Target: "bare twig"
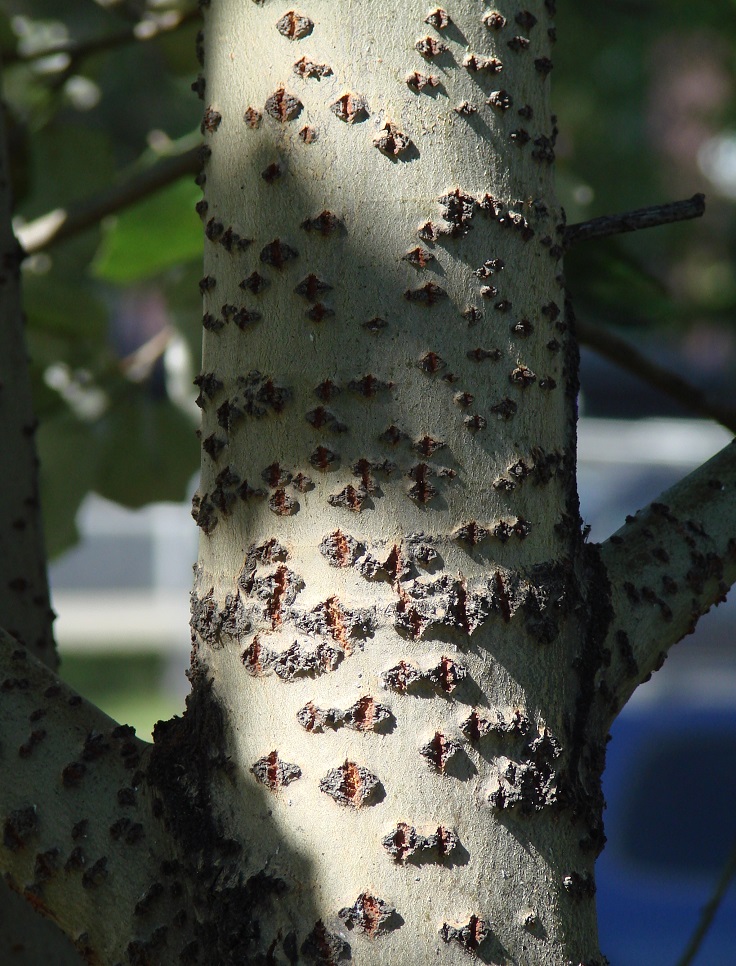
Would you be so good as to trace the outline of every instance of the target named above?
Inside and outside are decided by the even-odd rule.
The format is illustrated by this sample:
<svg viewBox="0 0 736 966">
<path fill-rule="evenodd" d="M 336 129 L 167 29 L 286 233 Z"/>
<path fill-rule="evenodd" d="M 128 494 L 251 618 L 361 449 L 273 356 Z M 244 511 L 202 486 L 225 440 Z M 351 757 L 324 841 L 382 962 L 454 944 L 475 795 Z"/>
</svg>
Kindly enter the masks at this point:
<svg viewBox="0 0 736 966">
<path fill-rule="evenodd" d="M 736 409 L 710 401 L 704 392 L 676 374 L 647 358 L 630 344 L 603 327 L 576 320 L 576 330 L 580 342 L 594 349 L 601 355 L 663 392 L 684 407 L 699 415 L 716 421 L 736 434 Z"/>
<path fill-rule="evenodd" d="M 3 67 L 18 63 L 28 63 L 43 59 L 60 55 L 66 55 L 72 63 L 76 64 L 86 57 L 113 49 L 135 41 L 148 41 L 178 28 L 196 19 L 201 15 L 198 9 L 156 19 L 146 20 L 112 33 L 83 40 L 70 40 L 39 49 L 21 52 L 16 49 L 5 53 L 3 59 Z"/>
<path fill-rule="evenodd" d="M 736 875 L 736 840 L 729 854 L 718 881 L 711 897 L 701 912 L 701 917 L 695 930 L 682 956 L 676 966 L 689 966 L 694 960 L 705 936 L 712 923 L 719 906 L 727 892 L 731 883 Z"/>
<path fill-rule="evenodd" d="M 131 382 L 142 382 L 149 378 L 156 363 L 165 352 L 174 335 L 174 329 L 166 324 L 162 329 L 132 352 L 120 360 L 119 368 Z"/>
<path fill-rule="evenodd" d="M 88 198 L 70 205 L 67 209 L 57 209 L 17 229 L 16 235 L 27 255 L 35 254 L 92 226 L 108 215 L 114 214 L 184 176 L 196 172 L 200 163 L 200 150 L 196 147 L 180 154 L 163 159 L 125 181 Z"/>
<path fill-rule="evenodd" d="M 563 240 L 565 249 L 569 249 L 580 242 L 638 230 L 675 222 L 701 217 L 705 210 L 705 196 L 701 193 L 693 195 L 690 199 L 652 206 L 617 215 L 604 216 L 568 226 L 563 230 Z"/>
</svg>

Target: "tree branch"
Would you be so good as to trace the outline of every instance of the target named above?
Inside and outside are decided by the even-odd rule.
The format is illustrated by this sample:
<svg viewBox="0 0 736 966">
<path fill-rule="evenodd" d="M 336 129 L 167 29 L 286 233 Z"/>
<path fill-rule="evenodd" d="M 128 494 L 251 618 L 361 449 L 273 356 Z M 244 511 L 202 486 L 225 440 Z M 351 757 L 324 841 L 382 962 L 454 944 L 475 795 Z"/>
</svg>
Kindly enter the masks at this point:
<svg viewBox="0 0 736 966">
<path fill-rule="evenodd" d="M 699 192 L 688 199 L 640 209 L 616 215 L 604 216 L 567 226 L 563 230 L 563 245 L 566 250 L 583 241 L 606 237 L 675 222 L 701 217 L 705 210 L 705 195 Z"/>
<path fill-rule="evenodd" d="M 196 147 L 175 156 L 166 157 L 122 182 L 93 196 L 74 203 L 65 209 L 56 209 L 21 227 L 17 232 L 18 239 L 27 255 L 44 250 L 89 228 L 105 217 L 118 212 L 182 177 L 198 170 L 200 163 L 200 148 Z"/>
<path fill-rule="evenodd" d="M 198 8 L 184 13 L 169 11 L 154 18 L 149 18 L 113 33 L 84 40 L 71 40 L 40 49 L 23 52 L 16 50 L 7 51 L 3 58 L 3 65 L 7 66 L 19 63 L 29 63 L 42 59 L 66 54 L 71 64 L 77 64 L 86 57 L 113 49 L 135 41 L 148 41 L 179 28 L 201 16 Z"/>
<path fill-rule="evenodd" d="M 661 665 L 669 649 L 694 629 L 698 620 L 712 605 L 721 602 L 736 578 L 736 440 L 637 514 L 599 548 L 611 587 L 613 614 L 606 645 L 612 658 L 601 685 L 610 698 L 612 716 L 619 711 L 639 684 Z"/>
<path fill-rule="evenodd" d="M 736 875 L 736 840 L 733 845 L 722 870 L 712 895 L 702 911 L 700 920 L 677 966 L 689 966 L 694 961 L 722 901 Z"/>
<path fill-rule="evenodd" d="M 0 751 L 5 779 L 0 785 L 0 820 L 3 824 L 0 867 L 6 882 L 71 937 L 87 962 L 138 962 L 130 954 L 131 937 L 139 933 L 151 938 L 151 923 L 143 916 L 145 897 L 155 892 L 157 924 L 167 921 L 179 904 L 157 884 L 161 860 L 168 857 L 169 840 L 153 812 L 143 775 L 151 746 L 134 737 L 134 729 L 120 725 L 75 693 L 4 631 L 0 631 Z"/>
<path fill-rule="evenodd" d="M 5 450 L 13 453 L 13 465 L 0 474 L 0 609 L 5 627 L 51 667 L 58 666 L 52 631 L 53 613 L 50 606 L 39 495 L 38 462 L 34 438 L 36 423 L 34 415 L 22 313 L 20 275 L 21 251 L 12 230 L 11 214 L 12 208 L 11 187 L 5 131 L 5 113 L 0 110 L 0 415 Z"/>
<path fill-rule="evenodd" d="M 736 434 L 736 408 L 719 404 L 708 399 L 704 392 L 685 379 L 647 358 L 629 343 L 602 326 L 589 324 L 576 319 L 575 328 L 580 342 L 594 349 L 601 355 L 663 392 L 685 408 L 699 415 L 717 421 Z"/>
</svg>

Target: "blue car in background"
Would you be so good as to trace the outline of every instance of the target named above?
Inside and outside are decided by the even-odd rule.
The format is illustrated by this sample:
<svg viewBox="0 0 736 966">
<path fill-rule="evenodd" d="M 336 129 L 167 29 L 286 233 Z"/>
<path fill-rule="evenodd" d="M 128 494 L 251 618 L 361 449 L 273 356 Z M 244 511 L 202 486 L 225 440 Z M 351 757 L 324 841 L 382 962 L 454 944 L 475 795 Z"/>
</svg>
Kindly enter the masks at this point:
<svg viewBox="0 0 736 966">
<path fill-rule="evenodd" d="M 695 633 L 673 648 L 663 669 L 637 691 L 613 726 L 604 779 L 606 847 L 597 864 L 597 891 L 601 948 L 613 966 L 675 966 L 682 955 L 736 842 L 736 601 L 730 599 L 700 620 Z M 579 482 L 582 516 L 591 527 L 590 540 L 604 540 L 625 518 L 727 443 L 731 435 L 715 426 L 695 421 L 657 419 L 636 421 L 586 420 L 581 421 Z M 731 884 L 694 962 L 698 966 L 729 966 L 736 963 L 736 883 Z"/>
<path fill-rule="evenodd" d="M 630 707 L 615 724 L 608 752 L 604 788 L 607 802 L 606 827 L 608 843 L 598 863 L 597 874 L 601 948 L 613 966 L 676 966 L 720 875 L 736 837 L 736 706 L 690 705 L 688 696 L 672 692 L 667 700 Z M 736 888 L 733 883 L 723 900 L 694 962 L 700 966 L 725 966 L 736 963 Z"/>
</svg>

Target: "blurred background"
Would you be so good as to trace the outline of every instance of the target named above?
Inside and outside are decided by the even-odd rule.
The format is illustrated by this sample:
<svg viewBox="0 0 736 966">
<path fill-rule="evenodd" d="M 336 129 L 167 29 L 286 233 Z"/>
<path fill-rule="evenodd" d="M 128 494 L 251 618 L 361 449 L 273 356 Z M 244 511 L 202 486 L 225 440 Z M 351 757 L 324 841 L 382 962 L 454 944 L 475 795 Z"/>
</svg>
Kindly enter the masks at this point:
<svg viewBox="0 0 736 966">
<path fill-rule="evenodd" d="M 30 255 L 23 266 L 27 327 L 38 416 L 44 512 L 63 676 L 116 718 L 132 722 L 145 737 L 156 720 L 182 710 L 189 645 L 187 598 L 198 538 L 188 512 L 199 463 L 192 378 L 198 368 L 202 313 L 197 295 L 202 243 L 192 151 L 199 142 L 201 103 L 190 89 L 199 69 L 194 51 L 199 24 L 194 3 L 166 0 L 4 0 L 0 14 L 0 50 L 16 199 L 16 230 Z M 674 0 L 570 0 L 559 5 L 552 80 L 558 124 L 558 190 L 570 223 L 706 192 L 708 205 L 703 219 L 580 245 L 566 257 L 565 271 L 578 316 L 590 332 L 608 332 L 682 376 L 714 402 L 733 410 L 736 369 L 736 29 L 733 0 L 700 5 Z M 608 846 L 598 865 L 602 947 L 614 966 L 675 964 L 736 838 L 736 609 L 730 601 L 707 616 L 628 706 L 613 730 L 606 780 Z M 691 412 L 584 343 L 581 354 L 580 506 L 592 540 L 604 539 L 639 507 L 730 440 L 730 431 Z M 735 962 L 736 892 L 733 885 L 695 962 L 702 966 Z"/>
</svg>

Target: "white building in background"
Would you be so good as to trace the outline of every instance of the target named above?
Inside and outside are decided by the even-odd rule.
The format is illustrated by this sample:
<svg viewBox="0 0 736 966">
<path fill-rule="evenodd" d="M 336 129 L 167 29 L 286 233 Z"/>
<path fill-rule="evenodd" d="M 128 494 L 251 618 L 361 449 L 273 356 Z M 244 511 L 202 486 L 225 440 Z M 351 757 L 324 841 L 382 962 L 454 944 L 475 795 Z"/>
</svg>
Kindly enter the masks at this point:
<svg viewBox="0 0 736 966">
<path fill-rule="evenodd" d="M 191 517 L 189 504 L 155 503 L 138 510 L 129 510 L 91 493 L 83 502 L 77 520 L 81 542 L 51 564 L 50 573 L 53 606 L 57 614 L 55 630 L 61 651 L 98 651 L 102 650 L 153 651 L 189 658 L 189 590 L 192 584 L 192 569 L 197 557 L 198 531 Z"/>
</svg>

